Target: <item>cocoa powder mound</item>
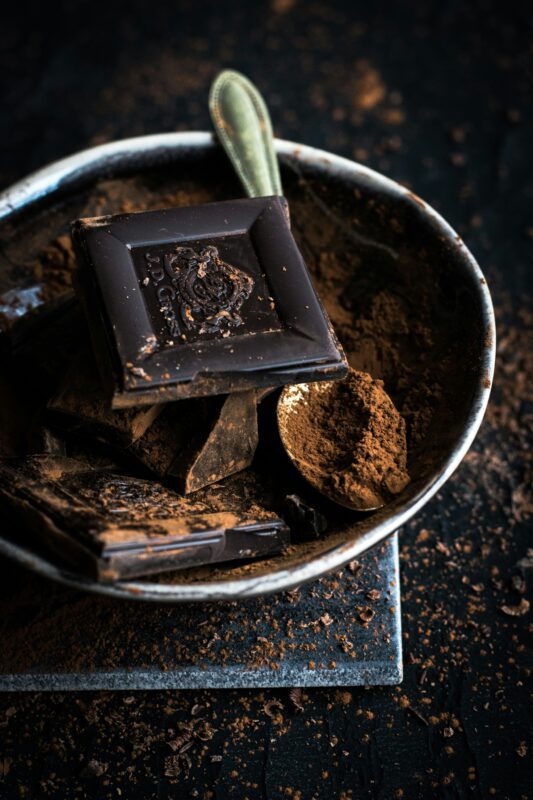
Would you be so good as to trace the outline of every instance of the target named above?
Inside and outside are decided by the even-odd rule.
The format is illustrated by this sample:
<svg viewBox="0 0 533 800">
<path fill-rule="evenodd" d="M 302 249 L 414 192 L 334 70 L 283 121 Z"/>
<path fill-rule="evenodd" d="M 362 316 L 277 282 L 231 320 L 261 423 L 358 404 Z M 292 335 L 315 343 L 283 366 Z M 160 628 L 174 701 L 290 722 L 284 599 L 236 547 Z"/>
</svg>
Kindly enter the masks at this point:
<svg viewBox="0 0 533 800">
<path fill-rule="evenodd" d="M 322 196 L 316 197 L 321 188 L 305 180 L 300 181 L 286 192 L 291 204 L 291 221 L 294 233 L 312 275 L 319 295 L 346 353 L 350 366 L 383 381 L 387 391 L 407 424 L 407 438 L 410 455 L 421 449 L 437 412 L 442 417 L 446 382 L 450 372 L 445 353 L 436 354 L 447 339 L 446 331 L 439 329 L 436 312 L 438 305 L 436 288 L 432 282 L 432 270 L 426 267 L 427 254 L 406 248 L 403 244 L 395 258 L 367 244 L 351 241 L 345 229 L 349 218 L 352 230 L 360 230 L 359 218 L 347 216 L 363 202 L 358 190 L 348 212 L 335 208 L 330 195 L 324 195 L 328 202 L 326 208 Z M 400 230 L 402 222 L 383 213 L 382 226 Z"/>
<path fill-rule="evenodd" d="M 407 452 L 405 423 L 384 389 L 382 381 L 373 379 L 369 374 L 351 369 L 347 377 L 342 381 L 308 384 L 301 387 L 292 387 L 285 396 L 287 401 L 279 418 L 284 428 L 284 438 L 305 477 L 321 492 L 362 510 L 368 510 L 381 506 L 403 490 L 410 480 L 407 470 Z"/>
</svg>

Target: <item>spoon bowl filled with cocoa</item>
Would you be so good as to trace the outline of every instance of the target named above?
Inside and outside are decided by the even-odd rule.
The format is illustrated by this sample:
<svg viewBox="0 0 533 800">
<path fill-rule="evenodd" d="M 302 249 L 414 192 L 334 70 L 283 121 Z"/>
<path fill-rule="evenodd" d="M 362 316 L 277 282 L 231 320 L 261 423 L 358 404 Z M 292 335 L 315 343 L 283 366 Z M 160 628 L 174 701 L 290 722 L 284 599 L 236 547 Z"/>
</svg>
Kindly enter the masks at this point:
<svg viewBox="0 0 533 800">
<path fill-rule="evenodd" d="M 277 413 L 280 437 L 292 462 L 314 488 L 338 504 L 356 511 L 373 511 L 384 506 L 390 499 L 402 492 L 408 484 L 406 430 L 405 422 L 384 389 L 382 381 L 374 381 L 369 374 L 350 369 L 348 376 L 341 381 L 292 385 L 283 390 L 278 402 Z"/>
<path fill-rule="evenodd" d="M 208 131 L 147 135 L 90 148 L 29 176 L 0 195 L 0 516 L 0 554 L 65 584 L 110 595 L 159 602 L 206 601 L 243 598 L 289 589 L 336 569 L 392 534 L 427 503 L 457 467 L 473 441 L 484 414 L 492 379 L 495 347 L 492 303 L 482 272 L 460 238 L 433 209 L 403 186 L 357 163 L 305 145 L 275 139 L 284 197 L 242 199 L 242 189 L 219 141 Z"/>
</svg>

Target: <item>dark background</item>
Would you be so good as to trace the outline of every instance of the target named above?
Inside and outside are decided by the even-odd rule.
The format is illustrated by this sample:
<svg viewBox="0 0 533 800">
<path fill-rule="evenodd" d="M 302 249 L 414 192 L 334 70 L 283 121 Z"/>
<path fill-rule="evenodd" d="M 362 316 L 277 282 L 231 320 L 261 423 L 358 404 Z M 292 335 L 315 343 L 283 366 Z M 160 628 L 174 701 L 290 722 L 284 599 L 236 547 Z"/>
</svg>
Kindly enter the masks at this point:
<svg viewBox="0 0 533 800">
<path fill-rule="evenodd" d="M 305 691 L 299 711 L 286 691 L 48 695 L 5 695 L 0 698 L 0 798 L 34 798 L 318 798 L 527 798 L 531 796 L 530 719 L 526 635 L 531 616 L 524 596 L 532 555 L 527 546 L 531 475 L 527 470 L 533 404 L 526 387 L 532 315 L 526 293 L 532 264 L 533 222 L 532 12 L 529 4 L 479 2 L 306 2 L 299 0 L 260 2 L 110 2 L 104 7 L 72 0 L 68 3 L 15 4 L 3 20 L 0 41 L 2 124 L 0 128 L 0 183 L 5 186 L 49 161 L 95 143 L 136 134 L 209 127 L 206 100 L 209 83 L 221 66 L 242 69 L 257 83 L 270 105 L 277 134 L 353 157 L 412 187 L 459 230 L 483 268 L 494 296 L 498 320 L 498 366 L 491 406 L 475 445 L 450 483 L 401 534 L 405 676 L 402 687 Z M 214 737 L 195 736 L 179 775 L 168 774 L 169 743 L 193 716 L 205 718 Z"/>
</svg>

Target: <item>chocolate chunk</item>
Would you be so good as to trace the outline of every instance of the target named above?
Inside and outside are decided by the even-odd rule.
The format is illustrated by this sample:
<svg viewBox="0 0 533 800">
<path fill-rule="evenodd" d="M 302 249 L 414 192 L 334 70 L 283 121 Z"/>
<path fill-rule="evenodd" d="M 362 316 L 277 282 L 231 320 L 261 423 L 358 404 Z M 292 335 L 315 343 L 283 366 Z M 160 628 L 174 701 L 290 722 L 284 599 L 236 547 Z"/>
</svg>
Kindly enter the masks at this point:
<svg viewBox="0 0 533 800">
<path fill-rule="evenodd" d="M 286 201 L 278 196 L 228 201 L 200 206 L 78 220 L 72 227 L 79 266 L 75 280 L 90 324 L 93 344 L 116 408 L 298 382 L 341 377 L 347 370 L 345 357 L 318 298 L 287 222 Z"/>
<path fill-rule="evenodd" d="M 290 527 L 297 535 L 300 534 L 309 538 L 319 538 L 321 534 L 325 532 L 328 524 L 325 516 L 315 509 L 307 504 L 297 495 L 288 495 L 285 499 L 283 506 L 283 515 Z"/>
<path fill-rule="evenodd" d="M 92 353 L 85 351 L 74 359 L 68 369 L 58 390 L 48 403 L 48 421 L 62 430 L 95 437 L 106 442 L 126 448 L 129 453 L 159 475 L 170 475 L 177 479 L 175 485 L 178 490 L 186 494 L 224 478 L 247 467 L 252 461 L 258 442 L 256 389 L 235 393 L 229 396 L 217 396 L 135 408 L 111 409 L 104 392 Z M 260 390 L 261 398 L 273 390 Z M 30 452 L 45 452 L 33 448 Z"/>
<path fill-rule="evenodd" d="M 263 517 L 251 517 L 231 508 L 224 510 L 210 508 L 206 503 L 193 502 L 156 483 L 125 476 L 105 469 L 95 470 L 73 459 L 49 456 L 35 456 L 26 458 L 0 461 L 0 501 L 4 514 L 8 513 L 32 530 L 38 540 L 75 565 L 83 572 L 100 581 L 110 581 L 212 563 L 274 555 L 289 544 L 289 532 L 283 521 L 266 511 Z"/>
<path fill-rule="evenodd" d="M 88 349 L 76 356 L 71 362 L 58 389 L 48 403 L 48 418 L 64 430 L 90 435 L 127 448 L 143 435 L 163 409 L 164 405 L 155 405 L 137 408 L 113 410 L 103 389 L 97 367 L 92 352 Z"/>
<path fill-rule="evenodd" d="M 169 475 L 175 478 L 176 488 L 184 494 L 188 494 L 244 469 L 252 462 L 258 443 L 257 402 L 255 389 L 229 395 L 186 400 L 168 404 L 163 412 L 140 439 L 128 450 L 153 471 L 161 475 Z"/>
</svg>

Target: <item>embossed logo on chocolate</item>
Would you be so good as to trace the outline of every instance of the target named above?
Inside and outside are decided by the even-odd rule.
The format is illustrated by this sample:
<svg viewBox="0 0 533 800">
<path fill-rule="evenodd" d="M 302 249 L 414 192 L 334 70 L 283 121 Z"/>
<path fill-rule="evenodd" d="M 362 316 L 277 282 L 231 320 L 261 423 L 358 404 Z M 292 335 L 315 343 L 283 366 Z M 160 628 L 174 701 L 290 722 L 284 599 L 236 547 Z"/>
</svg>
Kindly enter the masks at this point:
<svg viewBox="0 0 533 800">
<path fill-rule="evenodd" d="M 177 247 L 175 252 L 164 256 L 166 272 L 172 276 L 172 284 L 176 290 L 181 319 L 186 328 L 201 333 L 212 333 L 223 332 L 229 328 L 241 326 L 243 322 L 239 312 L 244 302 L 250 297 L 254 284 L 253 279 L 241 270 L 222 260 L 216 247 L 207 246 L 198 252 L 189 247 Z"/>
<path fill-rule="evenodd" d="M 197 335 L 208 334 L 228 335 L 232 329 L 244 324 L 240 313 L 242 306 L 250 296 L 254 287 L 254 279 L 243 271 L 220 258 L 218 247 L 207 245 L 197 249 L 186 246 L 178 246 L 170 253 L 161 252 L 157 254 L 145 253 L 148 276 L 143 285 L 152 284 L 155 289 L 160 312 L 163 317 L 168 334 L 172 337 L 187 338 L 187 332 Z"/>
</svg>

